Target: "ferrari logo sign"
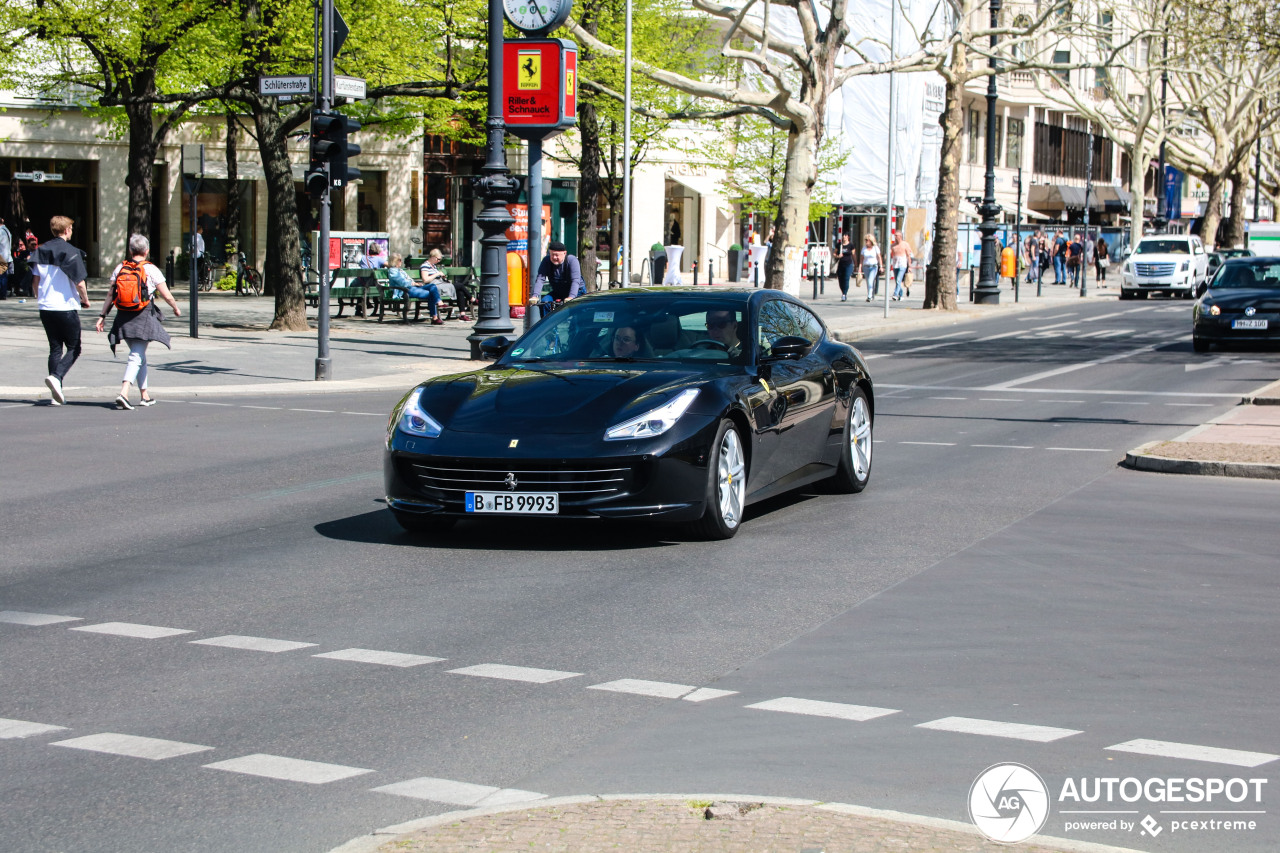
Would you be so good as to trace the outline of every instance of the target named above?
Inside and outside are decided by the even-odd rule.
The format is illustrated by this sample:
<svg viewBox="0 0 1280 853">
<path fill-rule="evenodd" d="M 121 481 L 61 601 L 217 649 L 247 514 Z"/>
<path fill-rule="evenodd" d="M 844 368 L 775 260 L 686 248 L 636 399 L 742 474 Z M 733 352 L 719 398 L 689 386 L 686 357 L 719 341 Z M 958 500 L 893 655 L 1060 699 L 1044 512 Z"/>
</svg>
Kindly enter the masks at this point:
<svg viewBox="0 0 1280 853">
<path fill-rule="evenodd" d="M 523 91 L 528 90 L 537 91 L 542 89 L 542 52 L 538 50 L 520 50 L 518 54 L 517 73 L 518 89 Z"/>
</svg>

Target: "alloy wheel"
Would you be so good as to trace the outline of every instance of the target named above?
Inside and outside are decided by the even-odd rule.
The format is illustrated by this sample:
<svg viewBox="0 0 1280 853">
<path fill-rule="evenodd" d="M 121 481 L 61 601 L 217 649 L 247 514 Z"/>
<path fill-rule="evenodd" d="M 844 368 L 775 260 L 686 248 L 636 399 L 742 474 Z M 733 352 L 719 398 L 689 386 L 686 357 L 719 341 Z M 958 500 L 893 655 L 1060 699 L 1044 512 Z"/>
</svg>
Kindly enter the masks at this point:
<svg viewBox="0 0 1280 853">
<path fill-rule="evenodd" d="M 850 446 L 850 457 L 855 476 L 860 480 L 867 478 L 870 472 L 872 452 L 872 426 L 865 398 L 859 395 L 855 397 L 850 410 L 849 436 Z"/>
<path fill-rule="evenodd" d="M 736 429 L 729 428 L 725 432 L 719 446 L 717 492 L 720 516 L 726 528 L 735 528 L 741 523 L 743 506 L 745 501 L 745 460 L 742 445 Z"/>
</svg>

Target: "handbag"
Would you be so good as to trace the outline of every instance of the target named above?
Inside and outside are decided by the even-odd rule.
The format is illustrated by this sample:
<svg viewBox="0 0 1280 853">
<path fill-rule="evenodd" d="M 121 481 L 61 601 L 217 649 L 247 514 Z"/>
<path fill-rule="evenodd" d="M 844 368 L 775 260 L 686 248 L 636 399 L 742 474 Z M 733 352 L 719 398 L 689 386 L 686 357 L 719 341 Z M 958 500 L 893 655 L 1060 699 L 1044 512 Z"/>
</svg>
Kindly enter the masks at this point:
<svg viewBox="0 0 1280 853">
<path fill-rule="evenodd" d="M 1109 258 L 1101 258 L 1098 262 L 1098 266 L 1103 269 L 1108 269 L 1110 264 Z"/>
</svg>

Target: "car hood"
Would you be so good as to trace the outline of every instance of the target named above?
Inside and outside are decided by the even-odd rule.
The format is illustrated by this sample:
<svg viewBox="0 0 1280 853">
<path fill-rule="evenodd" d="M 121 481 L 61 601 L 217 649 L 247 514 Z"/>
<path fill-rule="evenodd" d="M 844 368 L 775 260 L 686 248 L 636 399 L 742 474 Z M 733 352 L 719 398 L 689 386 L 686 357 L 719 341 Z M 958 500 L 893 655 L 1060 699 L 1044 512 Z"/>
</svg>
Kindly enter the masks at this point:
<svg viewBox="0 0 1280 853">
<path fill-rule="evenodd" d="M 1206 294 L 1206 301 L 1215 304 L 1224 309 L 1242 309 L 1252 306 L 1261 311 L 1272 312 L 1280 311 L 1280 289 L 1272 287 L 1260 288 L 1231 288 L 1210 289 Z"/>
<path fill-rule="evenodd" d="M 493 368 L 429 381 L 422 386 L 421 405 L 449 431 L 481 433 L 598 434 L 626 417 L 635 416 L 663 403 L 681 389 L 699 384 L 690 370 L 591 365 L 537 369 L 515 368 Z"/>
</svg>

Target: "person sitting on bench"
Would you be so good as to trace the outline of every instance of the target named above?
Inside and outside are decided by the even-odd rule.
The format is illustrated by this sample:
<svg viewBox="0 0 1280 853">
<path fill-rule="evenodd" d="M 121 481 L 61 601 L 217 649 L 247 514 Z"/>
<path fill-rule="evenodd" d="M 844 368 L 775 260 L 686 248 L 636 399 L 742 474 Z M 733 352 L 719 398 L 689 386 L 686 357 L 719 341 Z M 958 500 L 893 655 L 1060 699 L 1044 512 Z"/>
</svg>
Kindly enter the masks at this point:
<svg viewBox="0 0 1280 853">
<path fill-rule="evenodd" d="M 427 278 L 424 273 L 424 284 L 416 287 L 403 268 L 403 256 L 398 253 L 392 253 L 389 258 L 388 275 L 388 287 L 404 293 L 406 298 L 424 299 L 427 303 L 432 325 L 443 325 L 444 321 L 439 316 L 438 305 L 440 297 L 439 289 L 435 283 L 435 277 Z"/>
</svg>

